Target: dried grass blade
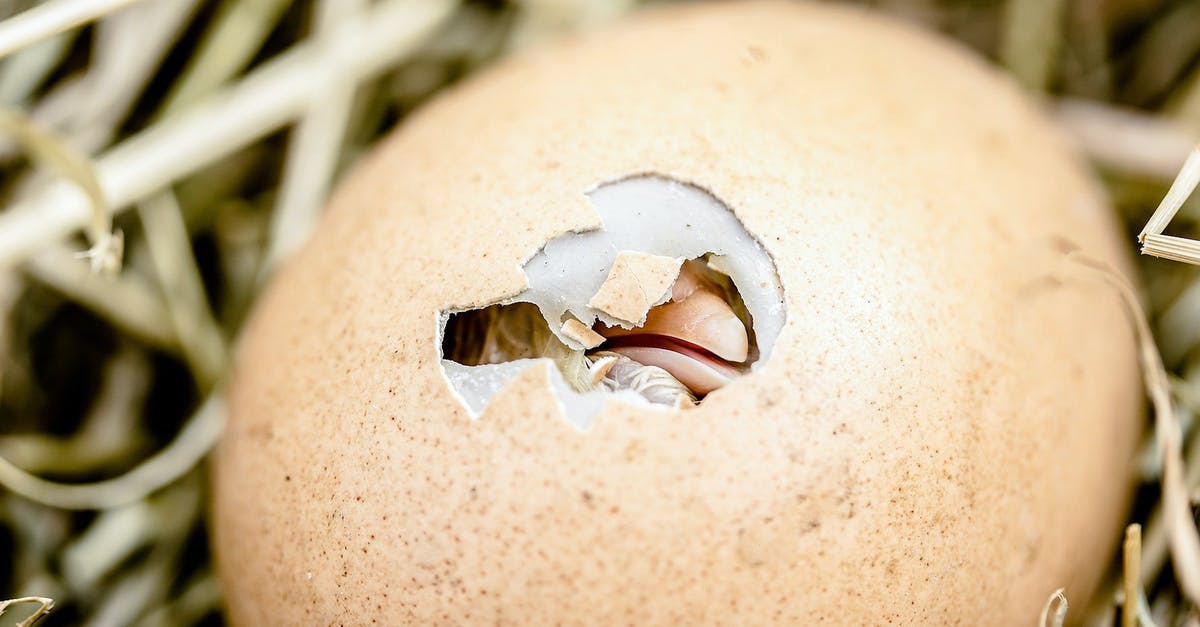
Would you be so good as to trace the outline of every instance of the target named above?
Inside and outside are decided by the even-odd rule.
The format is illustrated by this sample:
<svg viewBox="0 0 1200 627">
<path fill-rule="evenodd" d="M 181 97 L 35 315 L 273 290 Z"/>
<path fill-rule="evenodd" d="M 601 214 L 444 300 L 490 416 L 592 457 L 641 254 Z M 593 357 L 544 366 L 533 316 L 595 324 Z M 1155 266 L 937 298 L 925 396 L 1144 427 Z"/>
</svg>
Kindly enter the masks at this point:
<svg viewBox="0 0 1200 627">
<path fill-rule="evenodd" d="M 0 132 L 14 137 L 38 164 L 53 170 L 83 191 L 89 202 L 91 219 L 88 233 L 93 247 L 83 255 L 91 260 L 93 270 L 113 274 L 119 270 L 123 251 L 123 238 L 120 232 L 113 230 L 112 219 L 107 202 L 92 164 L 87 158 L 49 131 L 42 128 L 26 115 L 16 111 L 0 109 Z"/>
<path fill-rule="evenodd" d="M 210 99 L 131 138 L 103 155 L 97 162 L 97 175 L 113 209 L 121 209 L 162 189 L 173 182 L 257 140 L 300 115 L 324 86 L 310 81 L 309 73 L 321 52 L 313 42 L 300 45 L 263 66 L 226 91 L 213 95 Z M 395 0 L 378 5 L 340 26 L 329 41 L 321 43 L 325 53 L 339 56 L 343 73 L 357 81 L 377 73 L 418 45 L 449 16 L 456 3 L 452 0 Z M 62 239 L 87 222 L 86 199 L 69 186 L 54 185 L 42 195 L 0 214 L 0 268 L 12 264 L 45 247 L 48 242 Z"/>
<path fill-rule="evenodd" d="M 161 299 L 154 294 L 152 285 L 136 274 L 126 273 L 113 277 L 99 277 L 75 260 L 73 253 L 60 244 L 51 244 L 46 251 L 32 258 L 23 268 L 28 275 L 87 308 L 131 336 L 152 346 L 177 354 L 181 349 Z"/>
<path fill-rule="evenodd" d="M 98 18 L 139 0 L 48 0 L 40 5 L 16 15 L 0 23 L 0 58 L 37 42 Z"/>
<path fill-rule="evenodd" d="M 1187 286 L 1169 305 L 1159 311 L 1156 321 L 1163 360 L 1169 367 L 1175 366 L 1200 343 L 1200 325 L 1195 324 L 1200 318 L 1200 281 L 1196 281 Z"/>
<path fill-rule="evenodd" d="M 62 127 L 69 129 L 74 144 L 92 154 L 110 142 L 179 37 L 197 8 L 198 0 L 157 0 L 153 2 L 127 8 L 98 23 L 94 38 L 93 60 L 86 76 L 85 90 L 78 99 L 57 91 L 47 95 L 33 115 L 62 120 Z"/>
<path fill-rule="evenodd" d="M 93 475 L 136 454 L 149 440 L 140 428 L 141 416 L 151 385 L 152 367 L 145 351 L 124 344 L 104 368 L 99 391 L 79 428 L 67 437 L 35 432 L 0 436 L 0 454 L 30 473 L 53 473 L 58 476 Z"/>
<path fill-rule="evenodd" d="M 1142 254 L 1195 265 L 1200 263 L 1200 242 L 1190 239 L 1159 234 L 1146 234 L 1143 240 Z"/>
<path fill-rule="evenodd" d="M 1045 91 L 1052 79 L 1062 42 L 1062 31 L 1065 0 L 1010 0 L 1007 4 L 1002 27 L 1000 53 L 1002 61 L 1025 87 L 1038 92 Z"/>
<path fill-rule="evenodd" d="M 65 484 L 46 480 L 27 473 L 0 457 L 0 485 L 30 500 L 50 507 L 79 510 L 111 508 L 137 501 L 177 480 L 193 468 L 209 452 L 223 428 L 225 413 L 224 403 L 220 396 L 214 394 L 209 397 L 167 446 L 128 472 L 112 479 L 86 484 Z"/>
<path fill-rule="evenodd" d="M 1125 174 L 1167 180 L 1174 178 L 1197 141 L 1183 126 L 1169 119 L 1119 108 L 1091 101 L 1075 99 L 1062 99 L 1056 106 L 1056 120 L 1075 140 L 1091 159 L 1104 168 Z"/>
<path fill-rule="evenodd" d="M 145 237 L 162 291 L 172 326 L 201 389 L 206 390 L 214 384 L 224 369 L 226 358 L 226 346 L 219 327 L 212 314 L 205 291 L 201 274 L 194 257 L 189 234 L 180 209 L 172 192 L 165 191 L 138 205 L 138 214 L 144 228 Z"/>
<path fill-rule="evenodd" d="M 150 500 L 148 515 L 152 518 L 141 541 L 148 544 L 149 551 L 146 559 L 130 568 L 119 568 L 120 561 L 112 564 L 108 579 L 94 611 L 84 627 L 106 627 L 131 625 L 151 609 L 165 603 L 179 568 L 180 557 L 187 534 L 196 524 L 203 497 L 198 475 L 193 473 L 183 481 Z"/>
<path fill-rule="evenodd" d="M 277 204 L 271 218 L 269 239 L 259 280 L 264 280 L 278 262 L 287 257 L 306 240 L 315 227 L 334 175 L 349 122 L 356 84 L 341 79 L 336 57 L 328 57 L 321 65 L 315 79 L 328 85 L 324 93 L 309 106 L 308 111 L 293 130 L 287 150 L 285 170 Z M 366 6 L 365 0 L 324 0 L 317 5 L 317 28 L 319 35 L 334 31 L 337 25 Z"/>
<path fill-rule="evenodd" d="M 1147 250 L 1147 237 L 1151 235 L 1160 235 L 1200 183 L 1200 146 L 1196 146 L 1189 155 L 1167 193 L 1139 235 L 1139 241 L 1143 242 L 1143 254 L 1156 254 Z M 1188 243 L 1200 248 L 1200 244 L 1181 238 L 1174 238 L 1170 240 L 1159 240 L 1163 250 L 1168 250 L 1174 242 L 1176 252 L 1185 252 L 1190 256 L 1192 251 Z M 1190 263 L 1200 263 L 1200 256 L 1196 256 Z"/>
<path fill-rule="evenodd" d="M 1114 288 L 1124 303 L 1134 325 L 1145 388 L 1154 410 L 1155 434 L 1163 466 L 1162 477 L 1162 510 L 1170 546 L 1176 579 L 1185 596 L 1193 603 L 1200 603 L 1200 536 L 1192 518 L 1189 496 L 1183 472 L 1182 436 L 1171 399 L 1169 378 L 1158 351 L 1151 329 L 1136 293 L 1115 269 L 1104 263 L 1075 251 L 1068 254 L 1068 260 L 1076 262 L 1077 267 L 1088 270 Z"/>
<path fill-rule="evenodd" d="M 92 591 L 104 584 L 105 577 L 110 575 L 115 566 L 126 560 L 155 536 L 155 527 L 159 522 L 153 514 L 152 501 L 148 499 L 100 512 L 82 533 L 68 542 L 61 551 L 59 559 L 62 565 L 63 576 L 69 588 L 74 591 Z"/>
<path fill-rule="evenodd" d="M 219 5 L 214 25 L 207 30 L 199 47 L 191 56 L 189 64 L 167 98 L 162 109 L 165 114 L 189 105 L 227 81 L 245 68 L 257 52 L 291 3 L 289 0 L 259 0 L 252 2 L 241 0 L 225 0 Z"/>
<path fill-rule="evenodd" d="M 1200 48 L 1200 2 L 1162 2 L 1160 14 L 1137 39 L 1129 55 L 1131 75 L 1122 95 L 1124 100 L 1140 106 L 1148 106 L 1166 94 L 1173 85 L 1179 84 Z"/>
<path fill-rule="evenodd" d="M 1063 627 L 1069 607 L 1068 601 L 1065 595 L 1065 589 L 1059 588 L 1050 595 L 1045 604 L 1040 615 L 1039 624 L 1040 627 Z"/>
<path fill-rule="evenodd" d="M 207 614 L 220 606 L 220 590 L 215 577 L 211 571 L 206 571 L 194 577 L 186 584 L 184 589 L 173 601 L 154 610 L 137 623 L 137 627 L 158 627 L 164 625 L 195 625 Z"/>
<path fill-rule="evenodd" d="M 1141 595 L 1140 574 L 1141 544 L 1141 526 L 1135 523 L 1127 526 L 1123 549 L 1123 574 L 1122 627 L 1137 627 L 1138 619 L 1137 604 Z"/>
<path fill-rule="evenodd" d="M 1191 129 L 1200 131 L 1200 67 L 1198 67 L 1182 84 L 1173 97 L 1169 107 L 1172 112 L 1184 125 Z"/>
<path fill-rule="evenodd" d="M 13 605 L 24 603 L 38 603 L 40 606 L 35 612 L 25 619 L 15 625 L 15 627 L 31 627 L 37 620 L 46 615 L 53 609 L 54 605 L 53 599 L 37 596 L 28 596 L 24 597 L 0 601 L 0 615 L 3 615 L 7 608 Z"/>
<path fill-rule="evenodd" d="M 80 151 L 93 154 L 109 143 L 162 62 L 196 8 L 198 0 L 158 0 L 122 10 L 97 23 L 93 39 L 92 57 L 86 75 L 62 80 L 39 100 L 31 115 L 39 123 L 59 130 Z M 7 158 L 16 147 L 0 142 L 0 158 Z"/>
<path fill-rule="evenodd" d="M 75 32 L 67 32 L 46 39 L 24 49 L 17 54 L 6 59 L 0 60 L 3 64 L 0 73 L 0 104 L 11 106 L 25 101 L 34 91 L 61 62 L 69 51 L 75 37 Z"/>
<path fill-rule="evenodd" d="M 1137 623 L 1142 627 L 1158 627 L 1153 617 L 1149 602 L 1143 590 L 1139 590 L 1136 606 Z"/>
</svg>

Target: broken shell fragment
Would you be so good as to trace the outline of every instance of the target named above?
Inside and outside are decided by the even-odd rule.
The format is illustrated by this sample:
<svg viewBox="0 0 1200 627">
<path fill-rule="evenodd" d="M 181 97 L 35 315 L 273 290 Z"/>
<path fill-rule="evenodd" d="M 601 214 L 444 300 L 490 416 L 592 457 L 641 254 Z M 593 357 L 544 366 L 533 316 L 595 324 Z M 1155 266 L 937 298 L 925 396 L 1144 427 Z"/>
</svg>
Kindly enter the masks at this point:
<svg viewBox="0 0 1200 627">
<path fill-rule="evenodd" d="M 642 325 L 650 308 L 669 298 L 671 288 L 680 272 L 681 259 L 647 254 L 631 251 L 622 251 L 617 256 L 607 277 L 597 293 L 590 300 L 588 305 L 611 316 L 624 323 L 635 325 Z"/>
<path fill-rule="evenodd" d="M 569 319 L 562 324 L 561 333 L 567 337 L 578 342 L 584 347 L 588 349 L 594 348 L 604 342 L 605 337 L 593 330 L 576 319 Z"/>
</svg>

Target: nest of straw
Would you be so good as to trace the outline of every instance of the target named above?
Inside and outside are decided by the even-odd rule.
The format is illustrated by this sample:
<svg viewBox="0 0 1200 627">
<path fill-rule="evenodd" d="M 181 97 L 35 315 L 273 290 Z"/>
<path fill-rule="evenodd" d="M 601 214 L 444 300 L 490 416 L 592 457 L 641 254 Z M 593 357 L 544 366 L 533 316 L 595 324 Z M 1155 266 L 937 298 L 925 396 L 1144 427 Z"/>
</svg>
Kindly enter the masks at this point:
<svg viewBox="0 0 1200 627">
<path fill-rule="evenodd" d="M 519 48 L 617 18 L 645 3 L 632 0 L 45 0 L 0 0 L 0 269 L 0 604 L 1 622 L 42 619 L 40 624 L 137 625 L 220 624 L 219 603 L 203 525 L 207 499 L 204 461 L 223 423 L 219 383 L 246 312 L 271 271 L 309 236 L 331 184 L 377 138 L 433 93 Z M 1200 0 L 872 0 L 860 2 L 943 31 L 996 61 L 1045 104 L 1093 160 L 1135 241 L 1200 137 Z M 1143 317 L 1143 363 L 1156 417 L 1147 424 L 1139 493 L 1121 553 L 1094 608 L 1070 607 L 1071 622 L 1200 626 L 1200 550 L 1192 499 L 1200 484 L 1200 270 L 1191 265 L 1142 257 L 1145 292 L 1129 299 Z M 1184 261 L 1200 261 L 1200 199 L 1186 200 L 1200 172 L 1200 157 L 1181 178 L 1142 238 L 1149 252 Z M 1062 624 L 1067 599 L 1050 596 L 1042 624 Z"/>
</svg>

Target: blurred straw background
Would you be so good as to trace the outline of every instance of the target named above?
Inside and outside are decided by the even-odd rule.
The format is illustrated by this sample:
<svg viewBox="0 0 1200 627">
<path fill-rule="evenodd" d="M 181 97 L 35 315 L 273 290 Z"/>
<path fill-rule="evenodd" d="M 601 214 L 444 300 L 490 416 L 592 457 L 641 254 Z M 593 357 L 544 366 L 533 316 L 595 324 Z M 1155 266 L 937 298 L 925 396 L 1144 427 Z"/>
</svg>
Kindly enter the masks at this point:
<svg viewBox="0 0 1200 627">
<path fill-rule="evenodd" d="M 205 457 L 222 426 L 220 381 L 241 323 L 265 279 L 311 233 L 330 186 L 379 136 L 440 89 L 520 48 L 615 19 L 645 3 L 632 0 L 0 0 L 0 279 L 0 600 L 28 596 L 53 598 L 55 609 L 39 625 L 218 625 L 220 600 L 205 541 Z M 1040 99 L 1095 163 L 1134 239 L 1200 137 L 1200 0 L 876 0 L 859 2 L 945 32 L 993 59 Z M 1131 528 L 1100 599 L 1093 608 L 1069 607 L 1072 622 L 1200 626 L 1188 578 L 1175 574 L 1161 510 L 1163 457 L 1148 420 L 1142 477 Z M 1141 257 L 1147 311 L 1169 376 L 1170 392 L 1185 458 L 1179 468 L 1190 505 L 1200 494 L 1200 268 Z M 1184 203 L 1167 234 L 1200 238 L 1200 197 Z M 0 605 L 0 625 L 15 624 L 39 610 L 38 602 Z M 1043 622 L 1061 623 L 1062 601 L 1051 596 Z"/>
</svg>

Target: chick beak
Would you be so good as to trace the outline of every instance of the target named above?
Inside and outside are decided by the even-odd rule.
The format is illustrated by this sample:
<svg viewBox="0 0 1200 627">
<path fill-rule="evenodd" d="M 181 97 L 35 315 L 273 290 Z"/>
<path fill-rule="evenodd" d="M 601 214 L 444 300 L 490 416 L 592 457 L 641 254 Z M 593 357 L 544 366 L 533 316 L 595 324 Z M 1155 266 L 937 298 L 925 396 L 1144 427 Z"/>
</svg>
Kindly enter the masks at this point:
<svg viewBox="0 0 1200 627">
<path fill-rule="evenodd" d="M 707 289 L 698 289 L 682 300 L 669 302 L 653 309 L 648 313 L 646 323 L 641 327 L 627 332 L 658 335 L 683 341 L 706 350 L 726 361 L 741 363 L 748 358 L 748 335 L 744 325 L 722 295 Z"/>
<path fill-rule="evenodd" d="M 623 354 L 641 364 L 661 367 L 697 394 L 705 394 L 722 386 L 741 373 L 733 364 L 745 362 L 748 356 L 748 336 L 745 326 L 725 299 L 722 289 L 706 277 L 700 262 L 690 261 L 684 265 L 672 291 L 672 300 L 651 310 L 644 324 L 633 329 L 599 326 L 599 333 L 612 341 L 606 343 L 606 349 Z"/>
</svg>

